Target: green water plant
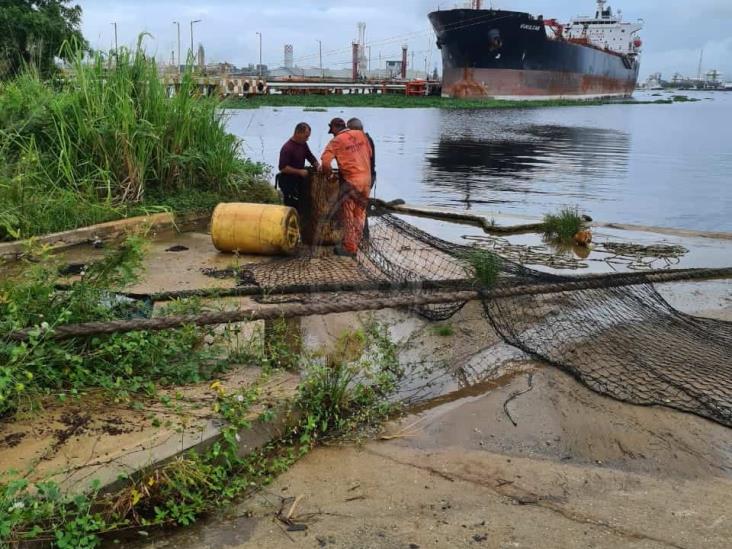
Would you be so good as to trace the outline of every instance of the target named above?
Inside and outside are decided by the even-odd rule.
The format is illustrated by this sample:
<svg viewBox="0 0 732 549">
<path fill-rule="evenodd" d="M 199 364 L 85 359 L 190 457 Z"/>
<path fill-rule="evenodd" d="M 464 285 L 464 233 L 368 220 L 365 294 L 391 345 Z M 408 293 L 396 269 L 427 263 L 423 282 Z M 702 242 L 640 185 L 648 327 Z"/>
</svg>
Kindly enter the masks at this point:
<svg viewBox="0 0 732 549">
<path fill-rule="evenodd" d="M 571 242 L 574 236 L 583 229 L 584 223 L 578 209 L 566 207 L 560 210 L 558 213 L 545 215 L 543 221 L 543 229 L 544 237 L 548 240 L 557 241 L 567 243 Z"/>
</svg>

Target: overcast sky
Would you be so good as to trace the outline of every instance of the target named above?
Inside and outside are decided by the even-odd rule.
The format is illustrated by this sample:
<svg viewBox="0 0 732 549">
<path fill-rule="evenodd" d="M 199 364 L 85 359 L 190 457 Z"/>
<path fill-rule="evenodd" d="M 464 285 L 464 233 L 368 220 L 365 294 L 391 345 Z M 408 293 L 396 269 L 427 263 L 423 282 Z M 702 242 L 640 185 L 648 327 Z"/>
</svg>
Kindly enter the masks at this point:
<svg viewBox="0 0 732 549">
<path fill-rule="evenodd" d="M 263 62 L 271 67 L 282 66 L 284 43 L 293 43 L 296 63 L 301 66 L 318 66 L 318 39 L 322 40 L 324 65 L 336 68 L 347 67 L 350 58 L 349 45 L 357 36 L 357 21 L 367 23 L 366 40 L 371 46 L 372 67 L 376 66 L 378 58 L 399 58 L 401 44 L 406 42 L 415 54 L 415 68 L 439 66 L 440 60 L 426 15 L 439 5 L 444 9 L 463 2 L 427 0 L 76 0 L 83 7 L 83 33 L 95 48 L 109 49 L 114 43 L 113 21 L 117 21 L 120 45 L 134 43 L 138 34 L 145 31 L 154 36 L 147 40 L 148 50 L 167 60 L 177 41 L 174 20 L 181 21 L 181 40 L 183 52 L 190 46 L 190 19 L 202 19 L 194 28 L 194 40 L 204 44 L 207 62 L 227 61 L 239 66 L 259 62 L 259 39 L 255 32 L 261 32 L 263 39 Z M 643 18 L 646 25 L 641 35 L 645 43 L 642 64 L 642 77 L 652 72 L 661 72 L 668 78 L 676 71 L 689 75 L 696 75 L 700 51 L 704 49 L 704 70 L 716 68 L 732 81 L 732 0 L 619 0 L 610 2 L 611 6 L 622 9 L 626 19 Z M 565 20 L 577 15 L 594 13 L 594 0 L 493 0 L 494 7 L 524 11 Z"/>
</svg>

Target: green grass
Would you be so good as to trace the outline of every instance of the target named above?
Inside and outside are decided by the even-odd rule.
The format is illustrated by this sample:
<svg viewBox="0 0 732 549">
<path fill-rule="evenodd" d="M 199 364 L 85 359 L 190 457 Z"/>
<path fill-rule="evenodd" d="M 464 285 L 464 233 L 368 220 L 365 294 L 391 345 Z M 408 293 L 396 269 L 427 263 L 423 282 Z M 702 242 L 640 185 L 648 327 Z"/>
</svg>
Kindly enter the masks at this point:
<svg viewBox="0 0 732 549">
<path fill-rule="evenodd" d="M 575 234 L 583 229 L 583 221 L 577 208 L 565 208 L 554 214 L 548 214 L 544 216 L 543 227 L 544 237 L 549 240 L 568 242 L 572 241 Z"/>
<path fill-rule="evenodd" d="M 68 229 L 136 214 L 142 211 L 181 204 L 177 197 L 185 194 L 185 204 L 199 209 L 215 204 L 214 195 L 237 197 L 243 201 L 275 201 L 276 195 L 264 181 L 265 166 L 248 161 L 241 155 L 241 142 L 225 130 L 225 114 L 220 111 L 218 99 L 200 97 L 191 74 L 184 74 L 179 92 L 169 99 L 157 72 L 155 61 L 139 49 L 135 51 L 121 50 L 115 65 L 98 52 L 89 62 L 77 57 L 65 79 L 51 82 L 42 80 L 32 68 L 13 80 L 0 85 L 0 240 L 8 240 Z"/>
<path fill-rule="evenodd" d="M 516 101 L 485 99 L 459 99 L 436 97 L 419 97 L 396 94 L 346 94 L 344 95 L 278 95 L 254 96 L 250 98 L 229 98 L 222 103 L 222 107 L 229 109 L 255 109 L 261 107 L 304 107 L 309 110 L 326 108 L 347 107 L 416 108 L 473 109 L 531 108 L 548 107 L 593 106 L 611 104 L 632 104 L 655 103 L 651 101 L 619 100 L 554 100 Z"/>
<path fill-rule="evenodd" d="M 441 324 L 433 327 L 433 333 L 438 336 L 443 337 L 449 337 L 454 335 L 454 327 L 450 324 Z"/>
<path fill-rule="evenodd" d="M 465 259 L 473 269 L 475 281 L 482 286 L 486 288 L 491 288 L 496 282 L 500 273 L 501 267 L 501 260 L 499 256 L 486 250 L 478 249 L 468 251 L 465 255 Z"/>
</svg>

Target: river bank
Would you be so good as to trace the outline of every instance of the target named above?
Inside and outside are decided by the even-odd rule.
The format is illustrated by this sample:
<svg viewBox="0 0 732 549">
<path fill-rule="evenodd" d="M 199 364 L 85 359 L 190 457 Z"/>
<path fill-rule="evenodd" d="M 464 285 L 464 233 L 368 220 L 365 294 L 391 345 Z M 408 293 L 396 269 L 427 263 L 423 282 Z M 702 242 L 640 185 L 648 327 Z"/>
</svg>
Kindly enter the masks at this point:
<svg viewBox="0 0 732 549">
<path fill-rule="evenodd" d="M 294 466 L 266 490 L 198 528 L 131 546 L 148 548 L 281 547 L 289 545 L 339 548 L 468 547 L 628 547 L 657 548 L 726 547 L 732 531 L 723 511 L 730 506 L 732 461 L 729 429 L 661 409 L 638 408 L 603 399 L 576 384 L 569 376 L 551 369 L 536 368 L 516 376 L 489 393 L 438 406 L 391 425 L 381 438 L 363 445 L 319 448 Z M 290 518 L 302 527 L 290 530 L 280 519 L 298 500 Z M 506 405 L 510 396 L 523 393 Z M 504 407 L 518 426 L 512 424 Z"/>
<path fill-rule="evenodd" d="M 306 357 L 351 357 L 354 373 L 388 363 L 373 357 L 392 352 L 402 373 L 388 394 L 417 416 L 386 433 L 393 441 L 414 436 L 409 424 L 438 407 L 479 397 L 508 398 L 529 373 L 537 373 L 539 366 L 505 343 L 490 326 L 479 303 L 469 303 L 451 319 L 438 323 L 428 322 L 406 311 L 385 310 L 374 313 L 347 313 L 311 316 L 285 325 L 279 336 L 267 338 L 267 324 L 257 323 L 260 336 L 250 340 L 255 327 L 246 322 L 215 330 L 190 331 L 184 340 L 177 331 L 161 332 L 153 348 L 133 334 L 112 340 L 128 349 L 124 364 L 130 373 L 111 370 L 118 380 L 106 379 L 103 367 L 97 373 L 105 392 L 79 386 L 76 395 L 65 404 L 54 397 L 36 400 L 54 421 L 48 425 L 30 409 L 24 409 L 22 423 L 5 422 L 0 439 L 13 447 L 1 449 L 8 463 L 32 463 L 34 471 L 27 480 L 44 480 L 34 475 L 50 473 L 55 480 L 71 479 L 78 488 L 95 478 L 114 479 L 124 469 L 132 481 L 114 493 L 112 503 L 146 518 L 150 505 L 166 505 L 167 512 L 146 524 L 108 515 L 88 535 L 105 534 L 106 539 L 118 538 L 132 525 L 160 534 L 154 525 L 189 524 L 198 520 L 206 532 L 212 511 L 228 506 L 255 487 L 263 488 L 302 457 L 303 434 L 308 448 L 323 436 L 333 436 L 333 425 L 328 418 L 325 429 L 308 427 L 309 418 L 327 419 L 337 384 L 330 381 L 315 392 L 303 392 L 312 373 Z M 225 290 L 235 287 L 234 269 L 263 262 L 263 258 L 219 254 L 211 247 L 210 236 L 200 229 L 189 233 L 159 232 L 143 256 L 143 277 L 124 288 L 138 295 L 150 295 L 172 288 L 192 290 L 206 288 Z M 659 285 L 663 297 L 683 311 L 730 319 L 732 290 L 725 281 Z M 199 484 L 192 479 L 215 466 L 215 439 L 220 436 L 230 460 L 243 444 L 252 450 L 250 433 L 259 434 L 265 429 L 273 456 L 255 453 L 236 467 L 246 467 L 256 460 L 255 474 L 242 475 L 239 469 L 216 469 L 223 481 L 213 489 Z M 200 313 L 258 306 L 256 297 L 218 299 L 213 295 L 193 302 L 173 302 L 171 312 Z M 85 266 L 104 257 L 105 251 L 86 244 L 60 252 L 60 264 Z M 351 412 L 368 419 L 373 430 L 356 436 L 369 438 L 389 407 L 381 399 L 359 403 Z M 582 418 L 588 414 L 563 400 L 578 391 L 568 385 L 561 395 L 542 402 L 557 414 L 568 406 Z M 518 430 L 513 439 L 502 433 L 507 442 L 495 452 L 519 452 L 537 435 Z M 148 372 L 149 362 L 136 354 L 141 343 L 144 349 L 174 350 Z M 297 411 L 287 429 L 268 429 L 282 408 Z M 186 468 L 145 468 L 177 454 Z M 281 373 L 286 376 L 290 391 L 272 400 L 271 383 L 278 385 Z M 349 435 L 359 423 L 351 424 L 347 413 L 336 413 L 345 423 L 334 432 Z M 574 437 L 593 437 L 597 427 L 573 425 Z M 196 445 L 205 447 L 202 461 L 192 458 L 185 450 Z M 576 459 L 610 460 L 610 454 L 576 454 Z M 333 526 L 337 541 L 347 547 L 350 534 Z M 192 501 L 177 488 L 183 479 L 199 501 Z M 632 473 L 654 461 L 642 460 L 628 466 Z M 523 408 L 508 410 L 514 421 L 522 421 Z M 175 542 L 183 545 L 200 531 L 195 529 Z M 157 385 L 152 393 L 141 382 L 140 375 Z M 327 271 L 336 268 L 326 260 L 314 263 Z M 688 260 L 682 256 L 680 267 L 705 265 Z M 678 466 L 682 471 L 695 469 L 689 459 Z M 182 504 L 191 505 L 189 515 L 177 515 Z M 54 319 L 52 307 L 42 308 L 45 319 Z M 234 415 L 229 407 L 241 398 L 242 406 Z M 85 360 L 82 349 L 63 347 Z M 548 389 L 542 385 L 535 390 L 546 398 Z M 157 304 L 155 314 L 165 314 L 164 304 Z M 108 501 L 103 494 L 84 501 Z M 359 462 L 359 467 L 377 467 L 376 463 Z M 370 332 L 373 325 L 382 326 L 386 331 Z M 469 498 L 477 497 L 475 492 L 460 490 Z M 631 445 L 645 443 L 639 434 Z M 71 271 L 66 282 L 79 280 Z M 367 379 L 380 380 L 379 374 L 368 374 Z M 621 410 L 636 407 L 614 403 Z M 319 474 L 304 468 L 306 477 Z M 294 368 L 293 372 L 280 372 L 281 367 Z M 252 538 L 266 545 L 271 540 Z M 598 417 L 611 417 L 606 409 Z M 542 417 L 553 417 L 547 408 Z M 170 378 L 172 371 L 184 377 Z M 435 442 L 442 450 L 446 441 Z M 586 445 L 596 447 L 600 439 Z"/>
<path fill-rule="evenodd" d="M 479 306 L 470 303 L 449 322 L 453 330 L 437 330 L 401 311 L 382 311 L 377 317 L 388 325 L 403 361 L 415 367 L 401 394 L 412 402 L 408 415 L 358 443 L 338 441 L 314 450 L 260 492 L 186 530 L 163 533 L 153 539 L 124 538 L 133 548 L 281 547 L 287 545 L 340 548 L 463 547 L 585 547 L 589 544 L 605 547 L 725 547 L 731 532 L 722 510 L 729 506 L 732 483 L 731 430 L 700 418 L 659 407 L 634 406 L 600 396 L 562 372 L 511 353 L 486 324 Z M 720 283 L 719 301 L 705 302 L 685 298 L 694 293 L 710 297 L 715 284 L 700 283 L 691 287 L 673 284 L 659 286 L 662 295 L 685 312 L 732 320 L 732 295 L 729 283 Z M 360 321 L 354 315 L 344 314 L 303 320 L 303 333 L 310 342 L 329 340 Z"/>
</svg>

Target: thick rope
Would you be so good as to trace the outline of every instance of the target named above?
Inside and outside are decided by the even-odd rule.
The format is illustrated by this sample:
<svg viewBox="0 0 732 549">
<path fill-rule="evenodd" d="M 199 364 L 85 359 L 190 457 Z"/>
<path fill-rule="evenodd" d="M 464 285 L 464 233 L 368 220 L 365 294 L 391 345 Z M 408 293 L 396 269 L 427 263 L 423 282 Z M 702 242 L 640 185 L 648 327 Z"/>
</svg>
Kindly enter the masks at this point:
<svg viewBox="0 0 732 549">
<path fill-rule="evenodd" d="M 338 296 L 328 295 L 323 303 L 295 304 L 283 304 L 275 306 L 260 306 L 229 311 L 153 318 L 84 323 L 58 326 L 41 335 L 50 339 L 64 339 L 97 335 L 138 331 L 155 331 L 179 328 L 188 325 L 203 326 L 247 321 L 266 320 L 363 311 L 465 302 L 478 299 L 486 300 L 516 296 L 548 294 L 572 291 L 657 283 L 732 277 L 732 268 L 658 272 L 654 274 L 619 274 L 609 279 L 605 276 L 584 277 L 580 279 L 565 282 L 527 285 L 490 289 L 451 291 L 437 291 L 415 295 L 404 293 L 384 297 L 362 296 Z M 9 340 L 20 341 L 28 340 L 34 328 L 13 332 L 6 336 Z"/>
<path fill-rule="evenodd" d="M 134 299 L 148 299 L 155 302 L 162 302 L 195 297 L 205 298 L 248 297 L 339 292 L 360 292 L 373 291 L 390 292 L 412 290 L 442 290 L 449 291 L 474 289 L 476 284 L 474 279 L 456 279 L 452 280 L 388 281 L 342 282 L 307 284 L 302 283 L 283 285 L 273 287 L 245 285 L 232 288 L 210 288 L 147 293 L 117 292 L 120 295 Z M 586 275 L 576 280 L 608 281 L 611 285 L 613 281 L 617 281 L 642 275 L 649 277 L 661 276 L 672 272 L 676 275 L 687 272 L 691 281 L 694 277 L 705 278 L 716 278 L 720 276 L 707 274 L 711 271 L 707 269 L 678 269 L 671 271 L 665 269 L 638 272 Z"/>
</svg>

